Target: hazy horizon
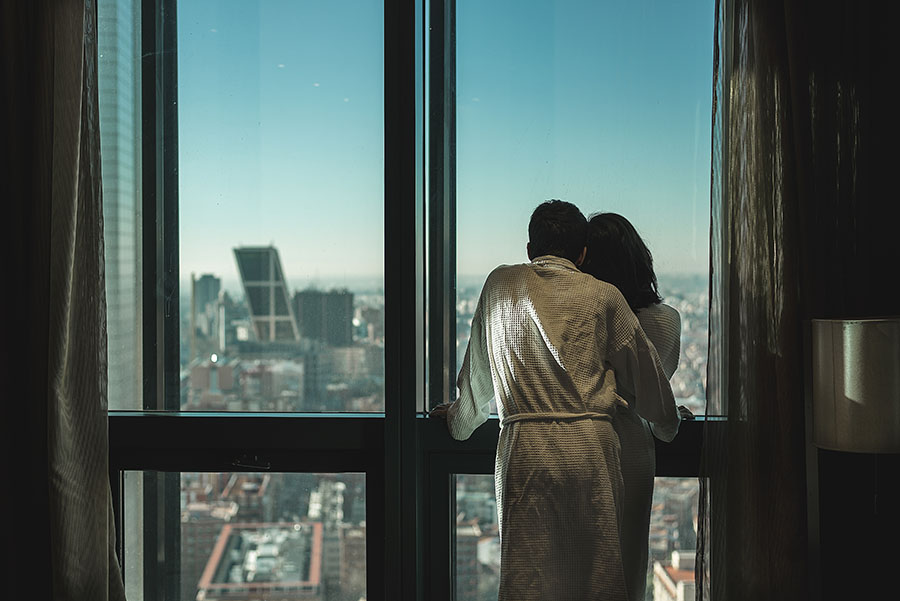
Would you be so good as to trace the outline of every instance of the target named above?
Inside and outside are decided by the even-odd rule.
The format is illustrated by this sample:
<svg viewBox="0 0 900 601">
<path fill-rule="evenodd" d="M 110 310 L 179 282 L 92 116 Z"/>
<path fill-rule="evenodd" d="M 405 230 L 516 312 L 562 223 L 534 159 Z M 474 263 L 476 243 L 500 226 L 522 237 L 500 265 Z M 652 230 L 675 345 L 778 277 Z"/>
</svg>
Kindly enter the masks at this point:
<svg viewBox="0 0 900 601">
<path fill-rule="evenodd" d="M 384 292 L 383 279 L 378 275 L 323 277 L 314 279 L 299 277 L 286 276 L 289 292 L 311 289 L 315 289 L 324 291 L 344 288 L 355 293 L 370 293 L 379 294 Z M 457 274 L 457 290 L 468 289 L 481 286 L 488 274 Z M 661 287 L 673 280 L 701 278 L 705 280 L 709 275 L 704 272 L 665 273 L 657 272 Z M 222 289 L 232 294 L 244 295 L 239 278 L 224 278 L 212 272 L 212 275 L 221 278 Z M 180 295 L 184 297 L 188 296 L 190 291 L 190 278 L 181 278 L 180 285 Z M 194 273 L 197 278 L 210 272 Z"/>
</svg>

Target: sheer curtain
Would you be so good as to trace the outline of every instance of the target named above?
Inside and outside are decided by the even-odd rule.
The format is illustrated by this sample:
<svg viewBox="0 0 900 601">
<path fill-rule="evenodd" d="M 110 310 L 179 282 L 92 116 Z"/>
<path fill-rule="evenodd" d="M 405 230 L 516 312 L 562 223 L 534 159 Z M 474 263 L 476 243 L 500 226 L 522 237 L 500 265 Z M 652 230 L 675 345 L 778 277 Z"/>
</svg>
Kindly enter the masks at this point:
<svg viewBox="0 0 900 601">
<path fill-rule="evenodd" d="M 4 581 L 4 595 L 10 598 L 59 599 L 125 599 L 115 551 L 107 456 L 106 326 L 97 92 L 96 5 L 93 0 L 61 2 L 11 2 L 2 4 L 2 62 L 4 139 L 6 162 L 3 183 L 8 220 L 3 224 L 4 300 L 9 306 L 3 316 L 4 438 L 8 446 L 4 496 L 13 506 L 4 514 L 12 531 L 4 536 L 11 573 Z M 22 394 L 8 394 L 14 388 Z"/>
<path fill-rule="evenodd" d="M 896 314 L 900 305 L 884 286 L 894 284 L 900 252 L 896 195 L 891 163 L 896 155 L 896 109 L 889 105 L 897 55 L 889 24 L 896 9 L 866 3 L 783 0 L 718 0 L 712 187 L 710 356 L 708 390 L 711 407 L 727 415 L 727 425 L 720 431 L 708 425 L 704 445 L 697 571 L 699 599 L 806 599 L 840 577 L 860 582 L 859 574 L 818 573 L 818 555 L 831 552 L 814 537 L 819 524 L 816 475 L 823 472 L 808 441 L 805 405 L 806 332 L 811 318 Z M 843 549 L 843 553 L 861 553 L 863 549 Z"/>
</svg>

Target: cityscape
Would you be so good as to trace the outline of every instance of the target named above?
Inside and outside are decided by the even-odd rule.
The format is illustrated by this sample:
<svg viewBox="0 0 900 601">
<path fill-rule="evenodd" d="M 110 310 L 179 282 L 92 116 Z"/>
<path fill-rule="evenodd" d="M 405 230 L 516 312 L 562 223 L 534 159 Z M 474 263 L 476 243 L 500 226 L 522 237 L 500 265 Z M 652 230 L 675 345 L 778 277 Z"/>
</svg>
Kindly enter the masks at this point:
<svg viewBox="0 0 900 601">
<path fill-rule="evenodd" d="M 308 601 L 357 601 L 366 599 L 366 527 L 365 474 L 245 473 L 183 473 L 181 477 L 181 600 L 189 601 L 286 599 Z"/>
<path fill-rule="evenodd" d="M 241 280 L 239 289 L 226 290 L 216 274 L 193 276 L 181 304 L 181 401 L 183 411 L 378 412 L 384 409 L 384 296 L 377 286 L 322 289 L 310 286 L 292 291 L 276 247 L 235 247 L 234 256 Z M 359 601 L 365 598 L 365 477 L 361 474 L 187 474 L 182 474 L 182 598 L 200 601 L 223 599 L 262 599 L 276 591 L 288 598 L 321 601 Z M 681 600 L 693 597 L 699 483 L 695 478 L 657 478 L 653 497 L 646 600 Z M 461 601 L 485 601 L 498 598 L 500 551 L 493 475 L 458 474 L 456 480 L 456 598 Z M 660 291 L 682 316 L 682 341 L 679 367 L 671 382 L 678 403 L 701 415 L 705 408 L 708 303 L 706 279 L 700 276 L 661 276 Z M 460 277 L 457 298 L 457 367 L 461 364 L 483 278 Z"/>
<path fill-rule="evenodd" d="M 241 276 L 241 292 L 223 290 L 220 278 L 208 273 L 192 280 L 187 296 L 182 297 L 181 326 L 181 408 L 190 411 L 354 412 L 384 411 L 384 300 L 381 291 L 352 292 L 346 289 L 321 290 L 310 288 L 289 293 L 277 249 L 273 247 L 248 247 L 233 250 Z"/>
<path fill-rule="evenodd" d="M 180 408 L 186 411 L 377 412 L 384 411 L 384 293 L 379 274 L 383 266 L 383 7 L 381 3 L 225 3 L 201 0 L 177 5 L 177 56 L 178 253 L 181 261 L 180 336 Z M 528 212 L 521 200 L 561 196 L 628 215 L 651 241 L 659 266 L 701 272 L 707 263 L 709 123 L 712 6 L 705 2 L 680 4 L 589 3 L 574 10 L 553 4 L 460 3 L 457 7 L 457 164 L 458 221 L 457 354 L 460 366 L 484 273 L 520 244 Z M 181 473 L 181 597 L 186 600 L 289 598 L 328 601 L 365 599 L 365 478 L 363 474 Z M 109 409 L 142 409 L 143 186 L 143 25 L 140 4 L 132 0 L 101 0 L 98 6 L 98 51 L 109 349 Z M 697 491 L 696 479 L 657 479 L 651 525 L 647 599 L 685 599 L 692 595 Z M 457 480 L 456 599 L 496 599 L 499 555 L 492 476 L 459 474 Z M 661 293 L 682 317 L 681 360 L 672 383 L 678 402 L 701 414 L 706 404 L 707 277 L 660 275 Z M 138 565 L 126 574 L 126 588 L 141 598 L 141 544 L 129 548 Z M 144 491 L 126 478 L 125 512 L 140 516 Z M 371 274 L 369 283 L 316 279 L 316 273 Z M 143 540 L 142 521 L 124 520 L 129 541 Z M 243 247 L 239 240 L 280 240 L 280 247 Z M 213 239 L 234 241 L 231 253 Z"/>
</svg>

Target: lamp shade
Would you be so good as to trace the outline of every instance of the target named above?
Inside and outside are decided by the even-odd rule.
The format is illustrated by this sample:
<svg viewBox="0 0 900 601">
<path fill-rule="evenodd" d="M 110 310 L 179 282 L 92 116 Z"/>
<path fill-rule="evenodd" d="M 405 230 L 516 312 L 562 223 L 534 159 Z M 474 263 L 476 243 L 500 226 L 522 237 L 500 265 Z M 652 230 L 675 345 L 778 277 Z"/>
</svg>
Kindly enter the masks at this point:
<svg viewBox="0 0 900 601">
<path fill-rule="evenodd" d="M 849 320 L 812 320 L 813 380 L 813 421 L 814 445 L 831 450 L 873 453 L 900 453 L 900 318 Z"/>
</svg>

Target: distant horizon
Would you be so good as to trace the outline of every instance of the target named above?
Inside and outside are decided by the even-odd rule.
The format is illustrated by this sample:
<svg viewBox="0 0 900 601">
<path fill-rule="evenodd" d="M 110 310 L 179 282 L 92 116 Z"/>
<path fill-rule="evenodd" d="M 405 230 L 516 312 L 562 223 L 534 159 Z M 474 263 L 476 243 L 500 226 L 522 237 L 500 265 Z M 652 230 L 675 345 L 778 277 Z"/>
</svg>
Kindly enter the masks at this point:
<svg viewBox="0 0 900 601">
<path fill-rule="evenodd" d="M 313 278 L 301 276 L 287 276 L 287 285 L 290 293 L 303 290 L 314 289 L 326 291 L 345 288 L 351 292 L 372 293 L 383 293 L 384 283 L 382 277 L 373 275 L 324 276 Z M 211 272 L 194 273 L 198 279 L 204 275 L 213 275 L 221 280 L 223 289 L 231 293 L 238 293 L 243 294 L 240 278 L 225 278 Z M 457 274 L 457 289 L 469 288 L 482 285 L 484 280 L 488 274 Z M 657 272 L 658 279 L 663 280 L 687 278 L 708 278 L 708 272 Z M 181 277 L 180 282 L 180 295 L 185 296 L 189 294 L 190 284 L 190 278 Z"/>
</svg>

